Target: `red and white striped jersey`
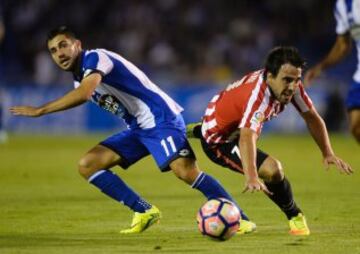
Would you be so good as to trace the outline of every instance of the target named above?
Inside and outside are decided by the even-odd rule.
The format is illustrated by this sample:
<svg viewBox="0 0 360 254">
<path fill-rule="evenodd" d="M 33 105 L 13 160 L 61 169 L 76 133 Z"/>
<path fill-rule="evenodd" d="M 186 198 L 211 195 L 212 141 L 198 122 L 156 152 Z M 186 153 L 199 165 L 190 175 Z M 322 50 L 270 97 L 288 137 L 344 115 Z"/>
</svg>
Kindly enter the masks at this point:
<svg viewBox="0 0 360 254">
<path fill-rule="evenodd" d="M 202 127 L 202 134 L 207 143 L 212 144 L 223 143 L 227 142 L 229 136 L 240 128 L 249 128 L 260 134 L 264 122 L 269 121 L 283 111 L 286 105 L 282 104 L 276 100 L 267 84 L 263 78 L 264 70 L 258 70 L 245 76 L 240 80 L 229 85 L 225 90 L 214 96 L 208 105 L 203 118 Z M 299 112 L 305 112 L 311 109 L 313 105 L 302 84 L 296 89 L 291 102 Z"/>
</svg>

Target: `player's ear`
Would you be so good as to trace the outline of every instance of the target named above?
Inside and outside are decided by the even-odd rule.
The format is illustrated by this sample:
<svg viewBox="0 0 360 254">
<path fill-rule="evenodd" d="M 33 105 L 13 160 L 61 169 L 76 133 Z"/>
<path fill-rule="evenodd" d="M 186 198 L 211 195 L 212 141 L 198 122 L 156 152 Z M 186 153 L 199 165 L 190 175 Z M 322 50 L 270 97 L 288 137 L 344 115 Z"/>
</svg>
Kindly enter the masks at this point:
<svg viewBox="0 0 360 254">
<path fill-rule="evenodd" d="M 269 70 L 266 74 L 266 80 L 273 79 L 274 79 L 274 76 Z"/>
<path fill-rule="evenodd" d="M 75 41 L 76 47 L 80 49 L 81 50 L 82 49 L 82 45 L 81 41 L 76 39 Z"/>
</svg>

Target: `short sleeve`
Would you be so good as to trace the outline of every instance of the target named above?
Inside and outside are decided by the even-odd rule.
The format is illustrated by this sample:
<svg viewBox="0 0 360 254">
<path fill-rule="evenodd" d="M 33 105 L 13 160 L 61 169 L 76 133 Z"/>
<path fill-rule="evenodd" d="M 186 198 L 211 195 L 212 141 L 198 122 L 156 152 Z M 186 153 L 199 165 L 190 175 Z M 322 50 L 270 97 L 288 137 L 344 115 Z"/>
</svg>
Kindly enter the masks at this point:
<svg viewBox="0 0 360 254">
<path fill-rule="evenodd" d="M 83 67 L 85 71 L 85 73 L 84 77 L 95 71 L 100 72 L 103 76 L 108 74 L 109 73 L 110 73 L 114 66 L 112 61 L 111 60 L 108 55 L 105 54 L 105 53 L 98 50 L 94 50 L 87 54 L 84 59 Z"/>
<path fill-rule="evenodd" d="M 336 21 L 336 33 L 340 35 L 345 34 L 348 30 L 349 32 L 349 23 L 347 15 L 347 9 L 346 5 L 345 0 L 337 0 L 335 6 L 334 10 L 334 14 Z"/>
<path fill-rule="evenodd" d="M 296 90 L 291 102 L 299 112 L 306 112 L 310 110 L 313 106 L 313 104 L 310 98 L 306 92 L 302 84 L 300 84 L 300 85 Z"/>
<path fill-rule="evenodd" d="M 262 78 L 259 83 L 253 91 L 247 101 L 246 106 L 243 110 L 242 117 L 238 126 L 238 128 L 249 128 L 258 133 L 259 134 L 262 128 L 263 124 L 265 120 L 265 112 L 269 106 L 269 94 L 265 94 L 267 86 L 265 82 L 262 82 Z"/>
</svg>

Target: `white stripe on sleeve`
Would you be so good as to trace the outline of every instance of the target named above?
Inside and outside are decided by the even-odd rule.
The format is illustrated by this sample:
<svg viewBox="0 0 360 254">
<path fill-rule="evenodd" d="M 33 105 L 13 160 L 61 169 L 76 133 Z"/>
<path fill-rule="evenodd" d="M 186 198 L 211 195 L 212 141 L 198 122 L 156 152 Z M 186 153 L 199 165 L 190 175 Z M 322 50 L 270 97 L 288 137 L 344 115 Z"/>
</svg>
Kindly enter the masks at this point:
<svg viewBox="0 0 360 254">
<path fill-rule="evenodd" d="M 260 75 L 257 83 L 255 89 L 253 89 L 252 93 L 249 100 L 247 104 L 247 106 L 242 119 L 239 125 L 239 128 L 241 128 L 245 126 L 246 125 L 246 121 L 248 117 L 252 110 L 253 105 L 257 99 L 260 91 L 261 85 L 263 81 L 262 75 Z"/>
</svg>

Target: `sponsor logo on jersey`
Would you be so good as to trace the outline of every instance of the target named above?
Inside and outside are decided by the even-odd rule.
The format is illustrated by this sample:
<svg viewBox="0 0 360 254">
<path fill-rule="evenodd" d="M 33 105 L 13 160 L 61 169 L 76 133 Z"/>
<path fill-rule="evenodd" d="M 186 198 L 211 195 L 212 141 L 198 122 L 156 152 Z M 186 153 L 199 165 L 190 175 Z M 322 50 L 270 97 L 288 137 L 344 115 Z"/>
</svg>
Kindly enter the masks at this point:
<svg viewBox="0 0 360 254">
<path fill-rule="evenodd" d="M 123 115 L 124 113 L 123 107 L 119 101 L 115 96 L 107 94 L 103 94 L 105 95 L 101 95 L 98 99 L 98 105 L 102 108 L 116 115 Z"/>
</svg>

